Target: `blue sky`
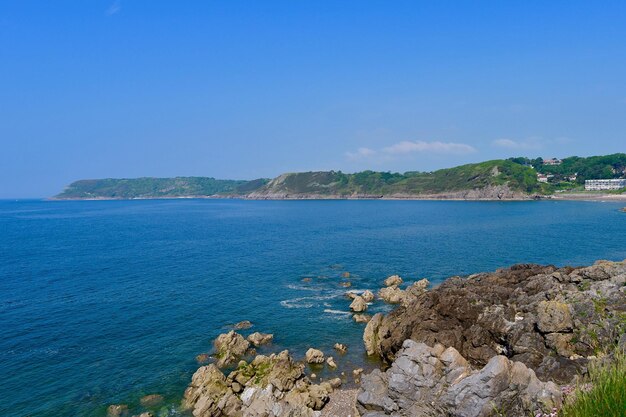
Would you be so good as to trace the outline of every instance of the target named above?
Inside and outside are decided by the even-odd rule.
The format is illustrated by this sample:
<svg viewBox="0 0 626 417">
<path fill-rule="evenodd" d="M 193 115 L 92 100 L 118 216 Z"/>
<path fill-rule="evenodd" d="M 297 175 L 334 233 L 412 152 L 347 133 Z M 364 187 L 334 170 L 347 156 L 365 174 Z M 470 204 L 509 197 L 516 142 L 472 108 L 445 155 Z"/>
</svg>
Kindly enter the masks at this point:
<svg viewBox="0 0 626 417">
<path fill-rule="evenodd" d="M 53 195 L 73 180 L 83 178 L 191 175 L 243 179 L 274 176 L 282 172 L 332 169 L 350 172 L 367 169 L 396 171 L 427 170 L 516 155 L 545 156 L 592 155 L 626 151 L 626 2 L 530 1 L 258 1 L 58 0 L 52 1 L 0 0 L 0 197 L 40 197 Z"/>
</svg>

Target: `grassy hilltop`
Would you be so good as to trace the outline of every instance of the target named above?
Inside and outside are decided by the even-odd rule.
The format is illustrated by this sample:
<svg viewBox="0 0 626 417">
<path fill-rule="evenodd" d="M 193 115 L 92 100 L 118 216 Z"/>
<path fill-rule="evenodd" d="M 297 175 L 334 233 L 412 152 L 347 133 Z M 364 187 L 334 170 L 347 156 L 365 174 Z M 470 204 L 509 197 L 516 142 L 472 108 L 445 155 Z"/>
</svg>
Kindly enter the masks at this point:
<svg viewBox="0 0 626 417">
<path fill-rule="evenodd" d="M 192 177 L 80 180 L 71 184 L 55 198 L 60 199 L 132 199 L 136 198 L 217 197 L 236 196 L 258 198 L 304 197 L 311 195 L 334 197 L 367 196 L 409 196 L 440 195 L 499 187 L 504 188 L 517 195 L 539 195 L 550 194 L 556 190 L 579 189 L 586 179 L 609 178 L 623 178 L 626 174 L 626 154 L 621 153 L 612 155 L 583 158 L 577 157 L 564 158 L 560 165 L 544 165 L 542 159 L 512 158 L 505 160 L 494 160 L 428 172 L 416 171 L 401 173 L 366 171 L 350 174 L 339 171 L 327 171 L 287 173 L 273 179 L 237 180 L 221 180 L 205 177 Z M 549 183 L 540 183 L 537 179 L 537 173 L 550 174 Z"/>
</svg>

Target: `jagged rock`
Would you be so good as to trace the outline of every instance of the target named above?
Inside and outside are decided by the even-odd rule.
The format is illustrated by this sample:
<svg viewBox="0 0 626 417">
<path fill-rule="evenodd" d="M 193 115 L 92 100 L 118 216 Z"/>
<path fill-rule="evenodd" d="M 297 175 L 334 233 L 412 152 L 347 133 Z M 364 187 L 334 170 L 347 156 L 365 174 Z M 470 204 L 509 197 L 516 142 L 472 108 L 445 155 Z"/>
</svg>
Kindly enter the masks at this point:
<svg viewBox="0 0 626 417">
<path fill-rule="evenodd" d="M 399 286 L 403 281 L 401 277 L 397 275 L 393 275 L 384 280 L 384 285 L 388 287 L 393 286 Z"/>
<path fill-rule="evenodd" d="M 371 290 L 365 290 L 361 295 L 362 298 L 368 303 L 373 301 L 375 297 Z"/>
<path fill-rule="evenodd" d="M 485 417 L 493 415 L 494 410 L 506 410 L 507 416 L 525 416 L 538 411 L 549 411 L 563 402 L 560 389 L 553 382 L 545 383 L 540 381 L 532 370 L 518 362 L 513 362 L 502 356 L 495 356 L 481 370 L 472 370 L 468 362 L 453 348 L 446 348 L 438 344 L 432 347 L 408 339 L 403 345 L 391 367 L 384 373 L 378 370 L 364 376 L 358 396 L 358 406 L 364 417 L 383 416 L 424 416 Z"/>
<path fill-rule="evenodd" d="M 339 343 L 335 343 L 334 348 L 336 350 L 342 354 L 344 354 L 346 353 L 348 348 L 347 347 L 345 344 Z"/>
<path fill-rule="evenodd" d="M 234 324 L 233 326 L 232 326 L 234 330 L 243 330 L 251 328 L 253 325 L 250 321 L 246 320 Z"/>
<path fill-rule="evenodd" d="M 366 323 L 370 321 L 371 320 L 371 316 L 367 314 L 354 314 L 353 317 L 354 321 L 358 323 Z"/>
<path fill-rule="evenodd" d="M 231 330 L 230 332 L 218 336 L 214 343 L 217 361 L 216 364 L 220 368 L 228 365 L 234 362 L 246 353 L 246 352 L 249 347 L 250 343 L 239 334 Z"/>
<path fill-rule="evenodd" d="M 317 349 L 311 348 L 309 348 L 306 353 L 305 355 L 305 359 L 307 363 L 312 364 L 320 364 L 324 362 L 324 353 L 321 351 Z"/>
<path fill-rule="evenodd" d="M 145 396 L 140 399 L 140 404 L 145 407 L 153 407 L 158 405 L 163 402 L 163 396 L 158 394 L 151 394 Z"/>
<path fill-rule="evenodd" d="M 327 365 L 331 367 L 332 368 L 336 368 L 337 366 L 336 362 L 335 362 L 333 357 L 331 356 L 332 357 L 328 357 L 326 360 Z"/>
<path fill-rule="evenodd" d="M 273 340 L 273 334 L 269 334 L 257 332 L 250 334 L 247 338 L 248 341 L 252 344 L 257 347 L 263 344 L 269 343 L 269 342 Z"/>
<path fill-rule="evenodd" d="M 391 286 L 380 289 L 378 293 L 378 297 L 384 301 L 391 304 L 398 304 L 403 302 L 405 297 L 405 291 L 401 290 L 396 284 Z"/>
<path fill-rule="evenodd" d="M 383 313 L 376 313 L 371 319 L 368 323 L 365 329 L 363 337 L 364 342 L 366 349 L 367 355 L 381 354 L 380 350 L 379 348 L 380 344 L 378 339 L 379 329 L 383 320 Z"/>
<path fill-rule="evenodd" d="M 577 374 L 585 371 L 588 356 L 593 355 L 596 349 L 617 344 L 620 336 L 620 314 L 626 304 L 626 290 L 622 290 L 626 281 L 626 264 L 622 262 L 603 262 L 586 268 L 543 266 L 529 264 L 517 265 L 491 273 L 475 274 L 468 278 L 454 277 L 448 279 L 436 288 L 423 292 L 416 289 L 427 286 L 425 282 L 415 286 L 418 296 L 407 296 L 404 303 L 386 316 L 374 316 L 365 328 L 364 341 L 368 354 L 378 354 L 388 363 L 393 361 L 404 340 L 410 339 L 432 345 L 438 343 L 456 348 L 473 366 L 484 367 L 493 356 L 501 354 L 534 370 L 539 378 L 569 384 Z"/>
<path fill-rule="evenodd" d="M 325 382 L 318 385 L 312 385 L 304 373 L 304 365 L 293 361 L 287 351 L 267 356 L 259 355 L 249 364 L 244 361 L 240 362 L 238 368 L 225 377 L 215 365 L 201 367 L 194 375 L 191 383 L 185 392 L 182 408 L 190 410 L 195 417 L 216 417 L 220 416 L 253 417 L 285 416 L 298 417 L 316 417 L 316 410 L 324 406 L 333 387 L 331 383 Z"/>
<path fill-rule="evenodd" d="M 107 409 L 107 417 L 124 417 L 128 416 L 129 412 L 128 407 L 126 404 L 111 404 Z"/>
<path fill-rule="evenodd" d="M 350 305 L 350 309 L 355 312 L 362 312 L 367 310 L 367 304 L 365 300 L 360 296 L 356 296 Z"/>
</svg>

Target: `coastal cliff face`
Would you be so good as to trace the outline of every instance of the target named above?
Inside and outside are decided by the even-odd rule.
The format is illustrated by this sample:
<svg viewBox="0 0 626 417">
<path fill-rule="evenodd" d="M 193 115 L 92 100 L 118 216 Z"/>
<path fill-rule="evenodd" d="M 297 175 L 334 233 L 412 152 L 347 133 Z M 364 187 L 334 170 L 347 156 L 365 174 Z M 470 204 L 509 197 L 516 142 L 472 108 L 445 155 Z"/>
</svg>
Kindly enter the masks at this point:
<svg viewBox="0 0 626 417">
<path fill-rule="evenodd" d="M 491 273 L 476 274 L 467 278 L 453 277 L 434 289 L 416 297 L 387 315 L 376 314 L 365 328 L 364 340 L 368 353 L 379 355 L 392 366 L 384 373 L 377 371 L 364 377 L 359 397 L 360 410 L 368 417 L 417 415 L 484 416 L 496 415 L 523 416 L 557 407 L 562 401 L 559 389 L 553 384 L 571 384 L 598 355 L 609 354 L 616 347 L 626 349 L 626 262 L 598 261 L 594 266 L 580 268 L 557 268 L 552 266 L 518 265 Z"/>
</svg>

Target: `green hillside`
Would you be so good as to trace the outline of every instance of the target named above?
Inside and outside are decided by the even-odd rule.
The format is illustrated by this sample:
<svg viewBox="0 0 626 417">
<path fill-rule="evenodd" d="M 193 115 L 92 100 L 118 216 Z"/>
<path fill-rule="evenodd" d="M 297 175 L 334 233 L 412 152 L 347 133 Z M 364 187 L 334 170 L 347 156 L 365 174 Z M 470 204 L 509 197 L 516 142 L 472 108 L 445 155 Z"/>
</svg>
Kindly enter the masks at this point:
<svg viewBox="0 0 626 417">
<path fill-rule="evenodd" d="M 522 195 L 550 194 L 556 191 L 579 189 L 586 179 L 613 178 L 626 178 L 626 153 L 612 155 L 587 157 L 567 157 L 555 165 L 544 164 L 541 158 L 531 159 L 523 157 L 488 161 L 429 172 L 414 172 L 399 173 L 366 171 L 350 174 L 338 171 L 301 172 L 284 174 L 271 180 L 259 179 L 249 181 L 225 180 L 203 177 L 113 179 L 81 180 L 70 184 L 56 199 L 84 199 L 93 198 L 116 199 L 185 197 L 220 196 L 237 196 L 259 198 L 303 197 L 311 195 L 346 197 L 351 196 L 415 196 L 463 192 L 505 185 L 509 191 L 517 196 Z M 548 183 L 540 183 L 537 179 L 537 173 L 548 175 Z"/>
<path fill-rule="evenodd" d="M 106 179 L 80 180 L 72 183 L 61 193 L 54 198 L 61 199 L 83 199 L 96 198 L 117 199 L 182 197 L 201 196 L 209 196 L 221 194 L 233 194 L 246 193 L 265 184 L 266 180 L 245 181 L 235 180 L 219 180 L 207 177 L 191 177 L 157 178 L 144 177 L 133 179 Z"/>
<path fill-rule="evenodd" d="M 380 195 L 403 194 L 411 195 L 440 193 L 479 189 L 488 186 L 507 185 L 513 190 L 528 193 L 534 193 L 542 190 L 537 180 L 535 171 L 530 167 L 506 160 L 494 160 L 475 164 L 470 164 L 448 169 L 443 169 L 432 172 L 408 172 L 403 174 L 397 173 L 366 171 L 353 174 L 346 174 L 339 171 L 294 173 L 281 175 L 259 190 L 260 194 L 310 194 L 346 196 L 351 195 Z"/>
</svg>

